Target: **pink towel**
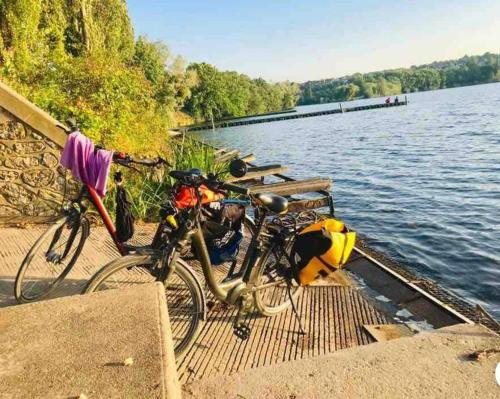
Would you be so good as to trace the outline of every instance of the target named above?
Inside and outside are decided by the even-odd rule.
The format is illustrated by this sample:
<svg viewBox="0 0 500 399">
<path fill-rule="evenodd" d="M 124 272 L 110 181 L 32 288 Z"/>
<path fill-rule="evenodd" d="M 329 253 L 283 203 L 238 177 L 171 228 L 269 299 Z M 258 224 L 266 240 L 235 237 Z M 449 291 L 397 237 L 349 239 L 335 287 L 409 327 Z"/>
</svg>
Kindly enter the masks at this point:
<svg viewBox="0 0 500 399">
<path fill-rule="evenodd" d="M 113 151 L 102 150 L 94 151 L 94 146 L 91 140 L 78 131 L 69 134 L 59 162 L 65 167 L 71 170 L 74 178 L 93 187 L 100 196 L 105 197 L 107 181 L 113 156 Z"/>
</svg>

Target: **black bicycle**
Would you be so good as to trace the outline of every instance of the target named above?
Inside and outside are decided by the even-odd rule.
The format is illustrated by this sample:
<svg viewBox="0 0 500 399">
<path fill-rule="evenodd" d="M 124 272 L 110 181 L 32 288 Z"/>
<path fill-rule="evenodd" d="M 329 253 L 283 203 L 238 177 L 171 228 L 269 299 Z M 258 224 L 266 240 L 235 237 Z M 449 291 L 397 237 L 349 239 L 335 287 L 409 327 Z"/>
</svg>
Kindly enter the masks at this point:
<svg viewBox="0 0 500 399">
<path fill-rule="evenodd" d="M 237 306 L 238 312 L 234 322 L 234 331 L 237 336 L 244 339 L 248 337 L 249 327 L 241 322 L 243 314 L 255 309 L 265 316 L 273 316 L 287 309 L 300 294 L 302 289 L 293 277 L 290 251 L 294 236 L 293 231 L 273 222 L 273 215 L 281 215 L 287 212 L 288 202 L 285 198 L 270 194 L 250 194 L 248 189 L 225 183 L 213 175 L 206 177 L 196 171 L 171 171 L 170 176 L 176 179 L 180 186 L 194 189 L 197 199 L 190 208 L 178 209 L 173 201 L 166 201 L 161 208 L 162 222 L 155 237 L 156 248 L 139 249 L 135 255 L 128 255 L 115 260 L 105 266 L 94 275 L 86 288 L 85 293 L 110 289 L 124 288 L 147 282 L 159 281 L 165 285 L 176 355 L 180 356 L 187 350 L 195 339 L 205 317 L 207 308 L 205 295 L 196 273 L 181 255 L 192 251 L 200 263 L 205 282 L 213 296 L 224 303 Z M 247 198 L 254 211 L 255 223 L 251 239 L 240 269 L 236 273 L 231 272 L 222 280 L 218 279 L 210 258 L 202 228 L 202 198 L 201 187 L 207 187 L 217 192 L 226 193 L 231 192 Z M 233 161 L 231 170 L 246 169 L 246 165 L 240 161 Z M 184 277 L 184 288 L 179 287 L 175 275 Z"/>
</svg>

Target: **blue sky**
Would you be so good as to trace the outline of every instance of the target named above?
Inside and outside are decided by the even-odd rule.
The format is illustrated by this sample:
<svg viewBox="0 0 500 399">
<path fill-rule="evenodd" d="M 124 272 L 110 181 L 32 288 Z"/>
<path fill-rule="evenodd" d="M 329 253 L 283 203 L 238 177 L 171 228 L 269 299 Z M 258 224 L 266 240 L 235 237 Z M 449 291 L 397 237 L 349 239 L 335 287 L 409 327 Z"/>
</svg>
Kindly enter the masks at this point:
<svg viewBox="0 0 500 399">
<path fill-rule="evenodd" d="M 366 72 L 456 58 L 466 54 L 481 54 L 487 51 L 500 53 L 500 0 L 402 0 L 396 1 L 370 0 L 337 1 L 303 0 L 246 0 L 127 0 L 136 35 L 143 34 L 154 40 L 161 40 L 167 43 L 173 53 L 181 55 L 189 62 L 208 62 L 223 70 L 235 70 L 253 77 L 262 77 L 273 81 L 290 80 L 299 82 L 340 76 L 357 72 Z"/>
</svg>

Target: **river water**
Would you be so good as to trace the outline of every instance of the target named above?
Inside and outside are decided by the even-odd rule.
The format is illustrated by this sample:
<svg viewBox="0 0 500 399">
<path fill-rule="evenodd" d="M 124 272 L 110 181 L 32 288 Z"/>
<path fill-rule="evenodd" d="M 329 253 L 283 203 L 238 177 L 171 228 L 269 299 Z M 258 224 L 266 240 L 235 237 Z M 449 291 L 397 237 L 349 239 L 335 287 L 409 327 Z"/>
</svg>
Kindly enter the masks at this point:
<svg viewBox="0 0 500 399">
<path fill-rule="evenodd" d="M 280 163 L 289 167 L 288 175 L 297 178 L 323 176 L 332 178 L 337 217 L 343 219 L 354 229 L 366 237 L 372 246 L 406 265 L 420 276 L 433 279 L 443 286 L 475 303 L 483 305 L 499 319 L 500 315 L 500 83 L 411 94 L 409 106 L 332 115 L 221 129 L 198 133 L 203 140 L 257 155 L 257 164 Z M 339 108 L 336 103 L 298 107 L 298 112 L 311 112 L 322 109 Z M 380 102 L 384 99 L 370 99 L 342 104 L 347 107 L 359 104 Z"/>
</svg>

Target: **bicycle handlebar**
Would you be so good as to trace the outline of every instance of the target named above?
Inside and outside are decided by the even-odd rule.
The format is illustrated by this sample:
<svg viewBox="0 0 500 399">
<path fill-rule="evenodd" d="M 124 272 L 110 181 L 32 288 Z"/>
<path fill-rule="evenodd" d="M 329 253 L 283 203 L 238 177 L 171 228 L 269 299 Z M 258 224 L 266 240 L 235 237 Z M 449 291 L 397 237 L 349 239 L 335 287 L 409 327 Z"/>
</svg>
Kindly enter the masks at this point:
<svg viewBox="0 0 500 399">
<path fill-rule="evenodd" d="M 129 155 L 123 152 L 115 152 L 113 155 L 113 162 L 114 162 L 120 165 L 128 167 L 132 164 L 142 165 L 149 167 L 155 167 L 161 165 L 171 165 L 164 159 L 159 156 L 156 160 L 148 159 L 135 159 Z"/>
<path fill-rule="evenodd" d="M 194 172 L 182 171 L 174 170 L 168 174 L 175 179 L 180 181 L 184 184 L 195 187 L 198 187 L 203 184 L 207 186 L 213 190 L 221 190 L 230 191 L 235 193 L 244 195 L 248 196 L 250 194 L 250 190 L 246 188 L 224 182 L 220 180 L 215 176 L 212 175 L 207 178 L 198 173 L 198 171 Z"/>
<path fill-rule="evenodd" d="M 224 190 L 231 191 L 235 193 L 240 194 L 247 196 L 250 194 L 250 189 L 248 188 L 243 187 L 227 183 L 223 183 L 221 187 Z"/>
</svg>

